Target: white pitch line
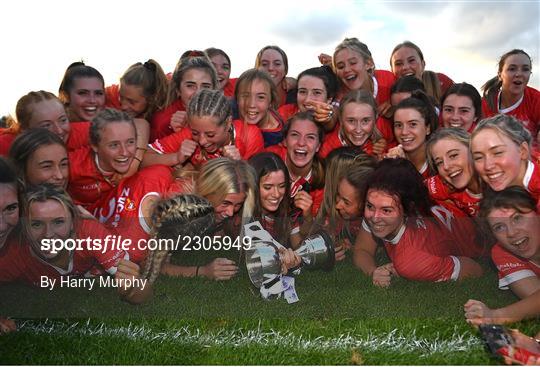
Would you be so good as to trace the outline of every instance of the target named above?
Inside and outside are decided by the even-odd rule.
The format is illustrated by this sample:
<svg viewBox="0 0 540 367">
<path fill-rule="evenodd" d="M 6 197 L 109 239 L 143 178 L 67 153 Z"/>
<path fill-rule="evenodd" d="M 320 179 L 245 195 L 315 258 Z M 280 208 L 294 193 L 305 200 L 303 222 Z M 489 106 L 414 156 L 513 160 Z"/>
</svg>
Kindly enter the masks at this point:
<svg viewBox="0 0 540 367">
<path fill-rule="evenodd" d="M 276 330 L 265 331 L 259 327 L 255 329 L 222 329 L 213 332 L 209 332 L 187 326 L 174 330 L 169 330 L 157 332 L 147 327 L 130 324 L 124 327 L 110 327 L 102 323 L 95 325 L 90 324 L 90 319 L 86 322 L 69 323 L 45 320 L 46 321 L 26 321 L 18 328 L 22 332 L 27 332 L 37 334 L 52 334 L 82 336 L 119 336 L 134 340 L 142 340 L 160 342 L 175 340 L 181 343 L 195 343 L 207 347 L 228 345 L 229 346 L 279 346 L 307 350 L 342 350 L 346 348 L 361 348 L 375 351 L 384 350 L 402 353 L 417 353 L 421 358 L 437 353 L 454 353 L 458 351 L 463 352 L 481 348 L 482 344 L 479 338 L 470 333 L 460 334 L 455 330 L 450 339 L 442 338 L 438 334 L 432 338 L 416 337 L 416 331 L 406 334 L 395 329 L 388 333 L 381 333 L 377 334 L 370 332 L 364 336 L 348 333 L 333 337 L 326 337 L 320 336 L 314 338 Z"/>
</svg>

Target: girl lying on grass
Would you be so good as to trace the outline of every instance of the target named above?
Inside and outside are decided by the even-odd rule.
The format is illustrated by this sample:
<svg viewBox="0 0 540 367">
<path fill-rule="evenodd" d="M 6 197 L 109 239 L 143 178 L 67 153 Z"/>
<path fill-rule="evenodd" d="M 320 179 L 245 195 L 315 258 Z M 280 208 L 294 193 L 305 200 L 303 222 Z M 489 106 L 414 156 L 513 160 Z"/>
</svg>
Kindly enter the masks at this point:
<svg viewBox="0 0 540 367">
<path fill-rule="evenodd" d="M 536 203 L 534 199 L 523 187 L 513 186 L 498 192 L 488 190 L 481 203 L 479 214 L 484 220 L 498 243 L 492 248 L 491 257 L 498 269 L 499 281 L 499 288 L 505 290 L 509 289 L 522 300 L 505 307 L 497 309 L 491 309 L 481 302 L 476 300 L 469 300 L 464 307 L 466 320 L 474 324 L 487 323 L 502 323 L 518 321 L 522 319 L 540 315 L 540 218 L 536 209 Z"/>
<path fill-rule="evenodd" d="M 154 213 L 153 237 L 159 239 L 172 239 L 192 237 L 197 236 L 202 237 L 211 235 L 215 232 L 216 218 L 213 205 L 207 199 L 191 194 L 183 194 L 161 201 L 157 206 Z M 166 248 L 150 252 L 141 276 L 149 281 L 142 291 L 131 292 L 127 299 L 132 303 L 142 303 L 152 297 L 153 286 L 157 279 L 170 253 Z M 282 251 L 283 272 L 286 273 L 288 269 L 299 265 L 301 259 L 290 249 Z M 200 267 L 197 267 L 195 275 L 197 277 Z"/>
<path fill-rule="evenodd" d="M 323 202 L 317 215 L 315 225 L 323 227 L 332 235 L 335 240 L 336 261 L 344 260 L 346 251 L 350 249 L 355 242 L 356 235 L 361 227 L 363 206 L 362 191 L 366 178 L 376 165 L 375 158 L 362 152 L 359 147 L 341 147 L 331 151 L 327 158 L 327 162 Z"/>
<path fill-rule="evenodd" d="M 482 268 L 470 257 L 479 256 L 483 250 L 474 242 L 475 230 L 473 222 L 468 217 L 456 218 L 460 211 L 450 206 L 433 206 L 421 176 L 410 161 L 400 158 L 382 160 L 377 169 L 368 177 L 365 196 L 364 221 L 357 237 L 354 256 L 355 265 L 372 278 L 375 285 L 385 287 L 390 285 L 392 276 L 398 275 L 410 280 L 431 281 L 435 282 L 440 281 L 459 280 L 469 277 L 479 277 L 482 273 Z M 377 267 L 375 260 L 376 243 L 373 237 L 382 242 L 392 262 Z"/>
</svg>

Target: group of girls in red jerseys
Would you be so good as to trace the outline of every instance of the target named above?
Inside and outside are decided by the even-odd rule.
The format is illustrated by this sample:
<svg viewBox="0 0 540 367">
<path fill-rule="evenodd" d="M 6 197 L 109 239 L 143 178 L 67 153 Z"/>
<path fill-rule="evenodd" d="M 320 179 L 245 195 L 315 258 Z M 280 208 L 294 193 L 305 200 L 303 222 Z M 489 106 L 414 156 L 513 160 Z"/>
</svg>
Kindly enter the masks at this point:
<svg viewBox="0 0 540 367">
<path fill-rule="evenodd" d="M 480 276 L 483 270 L 476 258 L 490 255 L 499 272 L 499 288 L 512 290 L 521 300 L 504 308 L 492 309 L 480 301 L 470 300 L 464 307 L 469 322 L 510 321 L 540 315 L 540 173 L 538 148 L 540 137 L 540 92 L 528 86 L 532 61 L 524 50 L 513 50 L 501 56 L 497 76 L 485 84 L 483 98 L 470 83 L 454 83 L 447 75 L 427 70 L 422 49 L 408 40 L 396 46 L 390 56 L 390 71 L 378 69 L 368 46 L 355 38 L 345 38 L 331 55 L 320 54 L 322 66 L 312 65 L 294 78 L 288 77 L 289 60 L 280 46 L 264 46 L 256 56 L 254 67 L 231 79 L 231 60 L 223 50 L 212 48 L 184 52 L 170 75 L 153 59 L 131 65 L 116 84 L 107 85 L 99 71 L 78 61 L 67 68 L 57 95 L 40 89 L 21 97 L 7 127 L 0 130 L 0 281 L 37 285 L 42 274 L 50 278 L 96 276 L 150 280 L 145 289 L 118 287 L 121 298 L 136 304 L 149 299 L 158 274 L 226 280 L 238 274 L 238 253 L 195 266 L 176 265 L 168 250 L 150 250 L 139 245 L 152 238 L 172 238 L 179 235 L 217 234 L 242 239 L 244 225 L 256 219 L 287 249 L 281 251 L 284 273 L 302 262 L 294 251 L 306 236 L 322 229 L 329 233 L 335 244 L 335 259 L 340 262 L 352 253 L 352 262 L 378 286 L 390 287 L 395 276 L 418 281 L 448 281 Z M 114 235 L 132 241 L 128 249 L 50 251 L 41 246 L 45 239 L 103 239 Z M 390 262 L 378 265 L 375 254 L 378 246 L 384 247 Z M 2 329 L 10 322 L 0 318 Z"/>
</svg>

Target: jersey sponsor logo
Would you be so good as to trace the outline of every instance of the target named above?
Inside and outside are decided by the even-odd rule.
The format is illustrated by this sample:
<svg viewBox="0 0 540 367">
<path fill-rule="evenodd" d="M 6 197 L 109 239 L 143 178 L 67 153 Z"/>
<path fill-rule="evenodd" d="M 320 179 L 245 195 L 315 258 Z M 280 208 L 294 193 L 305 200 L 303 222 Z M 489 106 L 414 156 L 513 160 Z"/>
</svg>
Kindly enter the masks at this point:
<svg viewBox="0 0 540 367">
<path fill-rule="evenodd" d="M 506 263 L 498 265 L 497 266 L 498 271 L 504 272 L 502 271 L 518 268 L 523 267 L 523 264 L 518 262 L 517 263 L 513 263 L 507 262 Z"/>
</svg>

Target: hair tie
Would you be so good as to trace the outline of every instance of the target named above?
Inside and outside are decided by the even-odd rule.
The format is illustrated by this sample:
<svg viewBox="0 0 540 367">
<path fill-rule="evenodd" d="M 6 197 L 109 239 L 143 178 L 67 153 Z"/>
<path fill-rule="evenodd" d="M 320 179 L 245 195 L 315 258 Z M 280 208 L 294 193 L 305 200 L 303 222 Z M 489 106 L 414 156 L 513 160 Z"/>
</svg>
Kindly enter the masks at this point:
<svg viewBox="0 0 540 367">
<path fill-rule="evenodd" d="M 195 50 L 193 50 L 189 52 L 188 56 L 191 57 L 200 57 L 204 56 L 204 53 L 201 51 Z"/>
<path fill-rule="evenodd" d="M 145 68 L 153 72 L 157 71 L 156 70 L 156 65 L 154 63 L 147 61 L 142 65 L 145 67 Z"/>
</svg>

